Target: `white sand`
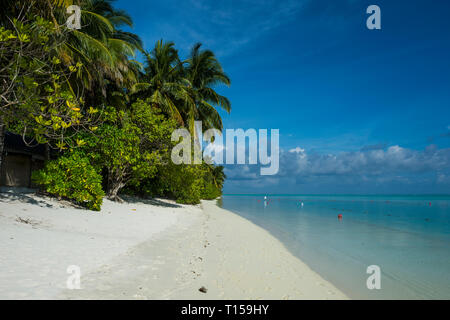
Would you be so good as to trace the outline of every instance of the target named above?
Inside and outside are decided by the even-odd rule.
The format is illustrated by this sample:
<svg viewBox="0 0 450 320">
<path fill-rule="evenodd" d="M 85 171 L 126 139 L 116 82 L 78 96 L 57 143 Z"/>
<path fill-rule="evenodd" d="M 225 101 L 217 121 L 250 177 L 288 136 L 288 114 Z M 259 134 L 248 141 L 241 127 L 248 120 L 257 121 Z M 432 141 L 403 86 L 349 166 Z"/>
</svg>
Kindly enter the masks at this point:
<svg viewBox="0 0 450 320">
<path fill-rule="evenodd" d="M 267 232 L 237 215 L 219 208 L 211 201 L 204 201 L 201 206 L 182 206 L 163 200 L 134 201 L 120 204 L 105 200 L 101 212 L 94 212 L 76 208 L 66 203 L 29 194 L 25 195 L 0 193 L 0 299 L 235 299 L 346 299 L 345 295 L 319 276 L 298 259 L 291 255 L 281 243 Z M 66 290 L 67 268 L 70 264 L 81 267 L 81 290 Z M 204 285 L 208 293 L 201 293 L 198 289 Z"/>
</svg>

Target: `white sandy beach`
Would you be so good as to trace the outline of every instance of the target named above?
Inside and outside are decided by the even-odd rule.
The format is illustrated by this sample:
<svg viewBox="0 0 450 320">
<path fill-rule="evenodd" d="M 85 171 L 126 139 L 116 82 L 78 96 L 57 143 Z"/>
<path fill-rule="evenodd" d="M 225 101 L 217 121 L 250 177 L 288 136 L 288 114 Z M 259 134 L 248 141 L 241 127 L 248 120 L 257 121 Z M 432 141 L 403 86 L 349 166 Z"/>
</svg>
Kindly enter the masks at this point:
<svg viewBox="0 0 450 320">
<path fill-rule="evenodd" d="M 105 199 L 101 212 L 94 212 L 74 207 L 68 203 L 32 194 L 0 193 L 0 299 L 347 299 L 345 295 L 294 256 L 276 239 L 266 231 L 235 214 L 217 207 L 214 201 L 204 201 L 198 206 L 184 206 L 165 200 L 142 200 L 130 199 L 124 203 L 115 203 Z M 68 290 L 65 285 L 69 275 L 66 270 L 71 264 L 81 267 L 81 290 Z M 207 288 L 206 294 L 198 290 L 202 287 Z"/>
</svg>

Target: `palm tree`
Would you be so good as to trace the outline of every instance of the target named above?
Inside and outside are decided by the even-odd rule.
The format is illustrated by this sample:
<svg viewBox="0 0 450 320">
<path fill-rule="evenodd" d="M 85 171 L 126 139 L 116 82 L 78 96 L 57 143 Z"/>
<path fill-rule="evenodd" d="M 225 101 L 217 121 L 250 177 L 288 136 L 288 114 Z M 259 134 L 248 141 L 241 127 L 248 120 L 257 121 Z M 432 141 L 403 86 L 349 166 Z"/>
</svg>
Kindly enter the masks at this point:
<svg viewBox="0 0 450 320">
<path fill-rule="evenodd" d="M 189 92 L 194 104 L 189 105 L 184 115 L 192 134 L 196 132 L 193 127 L 195 120 L 201 120 L 203 129 L 206 130 L 212 128 L 222 130 L 223 126 L 221 118 L 216 108 L 218 107 L 223 109 L 229 113 L 231 110 L 231 104 L 228 98 L 217 93 L 214 88 L 218 85 L 225 85 L 229 86 L 231 82 L 229 78 L 224 71 L 219 61 L 211 50 L 201 50 L 201 44 L 197 43 L 192 49 L 190 56 L 186 61 L 185 75 L 190 84 L 189 88 Z"/>
<path fill-rule="evenodd" d="M 131 18 L 124 10 L 118 10 L 113 7 L 114 0 L 41 0 L 37 1 L 23 0 L 2 0 L 5 4 L 3 12 L 0 16 L 5 23 L 18 15 L 27 12 L 54 22 L 57 32 L 64 33 L 66 40 L 58 49 L 62 61 L 66 64 L 74 65 L 78 63 L 82 64 L 77 73 L 77 80 L 71 79 L 72 85 L 79 82 L 79 87 L 91 89 L 101 89 L 102 93 L 106 95 L 105 88 L 109 82 L 114 82 L 119 86 L 130 86 L 136 82 L 139 68 L 139 64 L 129 58 L 134 56 L 136 50 L 142 50 L 142 43 L 139 37 L 132 33 L 122 31 L 121 27 L 125 26 L 132 27 L 133 23 Z M 78 30 L 68 30 L 63 27 L 68 17 L 66 10 L 69 5 L 78 5 L 81 9 L 81 22 L 82 28 Z"/>
<path fill-rule="evenodd" d="M 185 105 L 191 105 L 194 103 L 188 93 L 187 87 L 190 85 L 185 77 L 184 79 L 184 72 L 183 65 L 178 56 L 178 52 L 174 47 L 174 42 L 165 42 L 158 40 L 155 45 L 154 49 L 150 53 L 146 53 L 146 64 L 142 78 L 142 82 L 134 86 L 138 96 L 148 98 L 153 107 L 158 108 L 170 116 L 177 120 L 179 124 L 185 125 L 185 120 L 182 115 L 183 111 L 182 107 Z"/>
<path fill-rule="evenodd" d="M 85 87 L 90 88 L 94 86 L 101 89 L 104 96 L 106 96 L 106 87 L 109 82 L 113 82 L 119 87 L 123 86 L 130 87 L 136 82 L 140 65 L 128 57 L 134 57 L 136 50 L 142 50 L 142 43 L 137 35 L 119 29 L 123 26 L 133 27 L 132 18 L 122 10 L 116 10 L 112 5 L 113 0 L 81 0 L 77 2 L 82 10 L 82 30 L 73 30 L 69 34 L 68 40 L 61 49 L 61 56 L 66 63 L 82 62 L 83 66 L 78 75 Z M 65 3 L 71 0 L 64 0 Z M 57 2 L 62 0 L 52 0 Z M 63 18 L 67 18 L 64 13 Z"/>
<path fill-rule="evenodd" d="M 138 50 L 142 50 L 139 37 L 131 33 L 122 31 L 121 26 L 132 26 L 132 18 L 123 11 L 115 9 L 112 4 L 114 0 L 40 0 L 36 1 L 24 0 L 1 0 L 0 27 L 11 28 L 13 19 L 20 17 L 23 21 L 28 18 L 41 17 L 54 23 L 56 32 L 64 41 L 56 46 L 56 51 L 61 61 L 66 65 L 77 66 L 77 72 L 72 74 L 63 84 L 72 91 L 73 95 L 79 97 L 84 95 L 88 102 L 99 101 L 99 92 L 103 93 L 103 100 L 122 102 L 118 97 L 125 95 L 127 90 L 136 82 L 140 67 L 139 63 L 129 59 Z M 79 5 L 82 10 L 82 30 L 69 30 L 63 27 L 68 17 L 66 11 L 68 6 L 73 4 Z M 7 124 L 3 123 L 0 113 L 0 150 L 3 139 L 2 133 L 6 130 Z"/>
<path fill-rule="evenodd" d="M 154 107 L 159 108 L 177 120 L 182 125 L 186 126 L 195 141 L 198 135 L 195 125 L 195 120 L 202 120 L 204 129 L 215 128 L 222 130 L 223 126 L 220 115 L 215 108 L 219 107 L 230 113 L 231 105 L 229 100 L 215 91 L 214 87 L 221 84 L 230 85 L 230 79 L 224 72 L 219 62 L 211 50 L 200 50 L 201 44 L 196 44 L 193 48 L 189 58 L 185 61 L 181 61 L 173 42 L 164 42 L 159 40 L 152 51 L 146 54 L 146 66 L 142 78 L 142 82 L 135 86 L 140 96 L 149 98 Z"/>
<path fill-rule="evenodd" d="M 226 178 L 226 176 L 224 172 L 224 167 L 222 166 L 218 166 L 208 165 L 208 167 L 211 173 L 215 186 L 221 191 Z"/>
</svg>

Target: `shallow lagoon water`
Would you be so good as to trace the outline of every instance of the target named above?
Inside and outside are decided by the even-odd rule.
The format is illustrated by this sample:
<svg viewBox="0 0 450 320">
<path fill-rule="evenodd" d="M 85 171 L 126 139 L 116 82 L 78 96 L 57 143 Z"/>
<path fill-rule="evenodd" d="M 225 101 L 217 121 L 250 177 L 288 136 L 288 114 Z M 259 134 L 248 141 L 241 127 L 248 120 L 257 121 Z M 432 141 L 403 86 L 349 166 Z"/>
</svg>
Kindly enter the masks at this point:
<svg viewBox="0 0 450 320">
<path fill-rule="evenodd" d="M 264 195 L 224 195 L 220 201 L 222 207 L 237 213 L 269 231 L 282 242 L 292 253 L 300 258 L 323 277 L 334 284 L 351 298 L 360 299 L 450 299 L 450 196 L 388 196 L 306 195 L 268 195 L 268 202 L 264 203 Z M 367 267 L 371 265 L 378 265 L 381 270 L 381 289 L 368 290 L 366 283 L 368 276 Z M 338 214 L 342 214 L 342 219 L 338 220 Z"/>
</svg>

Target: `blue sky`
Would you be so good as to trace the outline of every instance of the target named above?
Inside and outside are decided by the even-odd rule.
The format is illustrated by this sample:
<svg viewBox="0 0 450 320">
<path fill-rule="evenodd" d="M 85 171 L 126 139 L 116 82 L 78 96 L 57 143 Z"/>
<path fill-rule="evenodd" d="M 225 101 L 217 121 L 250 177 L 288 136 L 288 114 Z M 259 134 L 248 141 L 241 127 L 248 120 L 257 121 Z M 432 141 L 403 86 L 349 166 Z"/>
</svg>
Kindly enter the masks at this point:
<svg viewBox="0 0 450 320">
<path fill-rule="evenodd" d="M 256 166 L 227 166 L 228 177 L 224 191 L 232 193 L 450 193 L 450 34 L 448 24 L 450 2 L 445 0 L 429 1 L 394 0 L 386 1 L 330 0 L 190 0 L 132 1 L 118 0 L 115 6 L 128 10 L 135 22 L 134 32 L 141 36 L 148 50 L 159 38 L 174 41 L 183 57 L 196 41 L 215 51 L 232 81 L 231 88 L 217 88 L 232 101 L 231 115 L 223 114 L 224 128 L 280 128 L 280 171 L 278 175 L 261 177 L 255 173 L 260 171 Z M 366 25 L 366 7 L 376 3 L 381 9 L 381 30 L 367 30 Z"/>
</svg>

